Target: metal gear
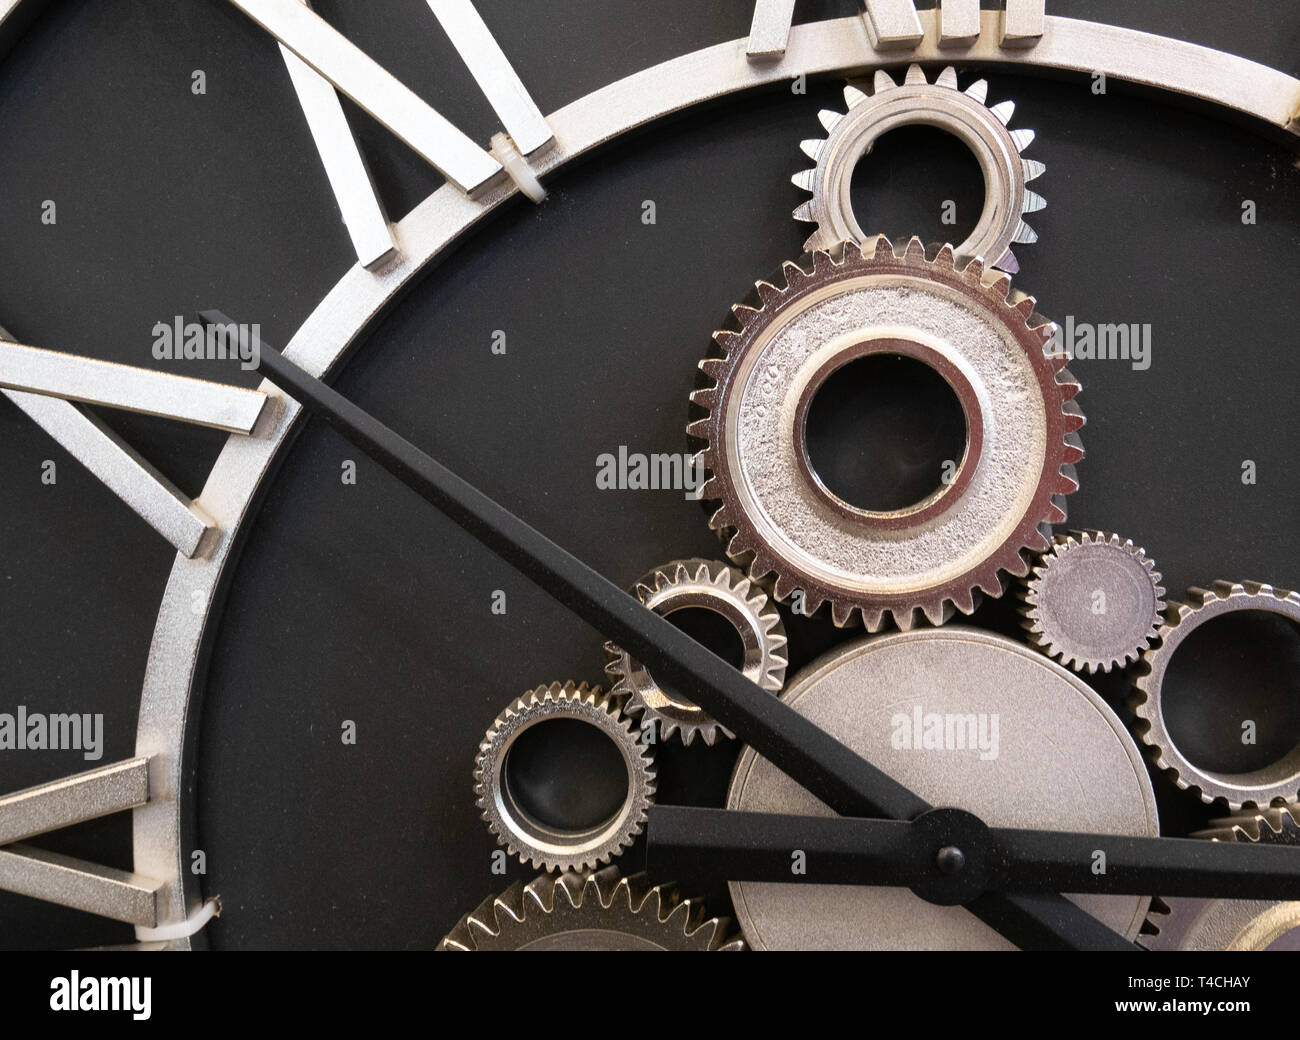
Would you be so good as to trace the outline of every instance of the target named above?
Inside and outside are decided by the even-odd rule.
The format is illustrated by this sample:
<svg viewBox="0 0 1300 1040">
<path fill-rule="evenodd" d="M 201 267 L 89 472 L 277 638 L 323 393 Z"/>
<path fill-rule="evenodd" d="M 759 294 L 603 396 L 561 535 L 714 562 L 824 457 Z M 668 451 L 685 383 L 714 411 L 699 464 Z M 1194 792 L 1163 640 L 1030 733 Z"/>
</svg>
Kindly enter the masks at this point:
<svg viewBox="0 0 1300 1040">
<path fill-rule="evenodd" d="M 702 608 L 723 617 L 736 629 L 743 647 L 742 674 L 767 691 L 780 692 L 788 663 L 784 651 L 787 641 L 782 621 L 769 595 L 737 569 L 719 561 L 694 558 L 674 561 L 648 572 L 637 582 L 633 592 L 644 605 L 662 616 L 687 608 Z M 613 642 L 605 643 L 611 658 L 605 669 L 612 683 L 611 697 L 621 702 L 626 713 L 641 716 L 643 727 L 658 724 L 660 739 L 668 740 L 676 733 L 687 746 L 698 734 L 706 745 L 713 745 L 720 734 L 729 739 L 735 736 L 691 702 L 662 689 L 642 664 Z"/>
<path fill-rule="evenodd" d="M 1227 817 L 1211 821 L 1205 830 L 1194 833 L 1192 837 L 1223 841 L 1233 841 L 1268 844 L 1300 845 L 1300 805 L 1293 804 L 1262 809 L 1242 810 Z"/>
<path fill-rule="evenodd" d="M 1143 549 L 1115 534 L 1096 530 L 1057 535 L 1050 550 L 1042 555 L 1022 589 L 1024 627 L 1031 642 L 1049 656 L 1078 672 L 1104 672 L 1133 663 L 1156 636 L 1165 607 L 1161 576 Z"/>
<path fill-rule="evenodd" d="M 746 949 L 744 941 L 736 935 L 729 919 L 709 917 L 699 901 L 682 898 L 673 886 L 649 885 L 643 874 L 624 878 L 614 866 L 592 874 L 565 873 L 557 877 L 542 875 L 526 885 L 518 881 L 499 896 L 489 898 L 462 919 L 438 945 L 439 951 L 544 950 L 621 951 L 672 950 L 703 951 L 740 951 Z"/>
<path fill-rule="evenodd" d="M 795 175 L 792 181 L 813 196 L 793 212 L 796 219 L 818 225 L 804 246 L 808 251 L 825 250 L 837 254 L 845 240 L 861 243 L 869 240 L 853 214 L 850 192 L 853 170 L 881 136 L 902 125 L 932 125 L 953 134 L 970 148 L 981 166 L 985 183 L 985 206 L 973 233 L 954 250 L 959 261 L 981 256 L 989 266 L 1015 273 L 1020 269 L 1010 245 L 1037 241 L 1037 235 L 1022 215 L 1045 208 L 1045 200 L 1025 185 L 1046 171 L 1043 163 L 1020 157 L 1035 136 L 1031 129 L 1008 130 L 1015 105 L 1009 100 L 987 108 L 987 83 L 980 79 L 961 92 L 955 69 L 946 67 L 931 85 L 919 65 L 910 67 L 901 86 L 886 71 L 878 70 L 871 85 L 862 80 L 844 87 L 847 113 L 823 110 L 818 114 L 828 137 L 803 141 L 800 148 L 816 165 Z"/>
<path fill-rule="evenodd" d="M 829 600 L 833 623 L 843 627 L 859 616 L 870 632 L 880 630 L 888 613 L 905 630 L 922 614 L 938 625 L 955 609 L 972 614 L 977 590 L 1001 596 L 1003 571 L 1022 578 L 1029 569 L 1023 551 L 1041 552 L 1049 546 L 1050 525 L 1065 520 L 1064 497 L 1078 488 L 1073 466 L 1084 454 L 1077 432 L 1085 421 L 1074 400 L 1080 389 L 1058 351 L 1049 351 L 1055 326 L 1034 314 L 1034 299 L 1011 290 L 1009 275 L 987 274 L 978 258 L 958 268 L 948 245 L 931 260 L 915 237 L 898 253 L 883 235 L 864 247 L 848 246 L 840 261 L 823 252 L 813 253 L 811 269 L 785 263 L 786 287 L 758 282 L 758 306 L 735 306 L 739 329 L 714 334 L 722 355 L 701 361 L 702 385 L 690 399 L 705 415 L 690 422 L 686 432 L 705 443 L 698 457 L 710 473 L 701 495 L 716 506 L 709 523 L 727 545 L 727 554 L 757 581 L 775 573 L 775 596 L 783 601 L 802 591 L 802 613 L 811 614 Z M 907 355 L 937 370 L 963 404 L 967 429 L 966 451 L 948 482 L 919 504 L 889 513 L 856 508 L 830 492 L 816 475 L 808 458 L 805 430 L 807 411 L 820 386 L 842 365 L 869 354 Z"/>
<path fill-rule="evenodd" d="M 515 701 L 500 714 L 486 733 L 476 758 L 474 774 L 476 803 L 495 838 L 522 862 L 547 871 L 587 869 L 609 861 L 631 843 L 644 826 L 655 789 L 655 773 L 649 753 L 615 703 L 597 687 L 569 682 L 538 687 Z M 627 773 L 627 789 L 620 808 L 610 819 L 584 830 L 560 830 L 535 819 L 519 804 L 506 778 L 506 762 L 511 747 L 524 731 L 545 721 L 562 718 L 582 721 L 602 731 L 620 751 Z"/>
<path fill-rule="evenodd" d="M 1280 614 L 1300 626 L 1300 594 L 1261 583 L 1216 581 L 1211 589 L 1189 588 L 1186 602 L 1169 602 L 1158 636 L 1159 643 L 1145 652 L 1133 681 L 1136 691 L 1130 701 L 1138 737 L 1153 749 L 1154 764 L 1168 772 L 1179 788 L 1197 793 L 1205 803 L 1225 802 L 1232 810 L 1295 801 L 1300 793 L 1300 745 L 1272 765 L 1244 774 L 1225 774 L 1197 767 L 1181 751 L 1171 737 L 1164 716 L 1165 680 L 1170 660 L 1191 633 L 1214 618 L 1238 611 L 1264 611 Z"/>
<path fill-rule="evenodd" d="M 1019 641 L 969 627 L 955 625 L 861 639 L 841 645 L 803 670 L 780 697 L 785 703 L 933 805 L 960 805 L 994 827 L 1085 829 L 1114 835 L 1157 836 L 1160 826 L 1152 783 L 1139 748 L 1116 713 L 1079 677 Z M 902 888 L 733 882 L 730 887 L 736 918 L 753 949 L 1011 949 L 1002 936 L 961 907 L 935 905 Z M 748 747 L 737 761 L 725 807 L 733 810 L 827 816 L 832 810 Z M 1069 897 L 1126 938 L 1135 939 L 1148 911 L 1148 897 L 1087 894 Z"/>
</svg>

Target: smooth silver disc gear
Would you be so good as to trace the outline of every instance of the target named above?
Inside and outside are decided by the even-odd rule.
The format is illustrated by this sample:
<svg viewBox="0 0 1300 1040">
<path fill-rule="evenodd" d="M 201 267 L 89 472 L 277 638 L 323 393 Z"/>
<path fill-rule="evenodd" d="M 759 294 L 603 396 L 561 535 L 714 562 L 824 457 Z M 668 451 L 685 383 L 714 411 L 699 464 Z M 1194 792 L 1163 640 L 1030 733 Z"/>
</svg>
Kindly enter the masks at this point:
<svg viewBox="0 0 1300 1040">
<path fill-rule="evenodd" d="M 1029 570 L 1025 552 L 1041 552 L 1050 545 L 1051 525 L 1065 520 L 1064 496 L 1078 489 L 1074 466 L 1084 455 L 1078 432 L 1085 420 L 1074 400 L 1080 389 L 1052 344 L 1054 325 L 1034 313 L 1034 299 L 1013 291 L 1006 273 L 986 274 L 980 259 L 958 268 L 947 245 L 930 260 L 918 238 L 898 252 L 883 235 L 864 247 L 849 245 L 839 261 L 824 252 L 813 253 L 811 271 L 791 262 L 784 265 L 785 287 L 758 282 L 758 307 L 733 307 L 740 328 L 714 334 L 722 355 L 700 362 L 702 386 L 691 395 L 692 405 L 706 414 L 688 424 L 687 433 L 705 443 L 699 457 L 709 475 L 701 496 L 716 507 L 708 523 L 726 542 L 728 556 L 760 582 L 775 574 L 775 596 L 784 602 L 801 592 L 800 613 L 812 614 L 828 601 L 836 626 L 862 621 L 870 632 L 880 630 L 888 617 L 905 630 L 924 617 L 940 625 L 956 610 L 972 614 L 977 590 L 999 597 L 1004 572 L 1022 578 Z M 963 408 L 967 435 L 961 458 L 935 477 L 936 491 L 907 508 L 885 511 L 858 508 L 827 489 L 809 459 L 806 426 L 813 399 L 831 376 L 848 363 L 870 355 L 906 356 L 931 368 L 945 380 Z"/>
<path fill-rule="evenodd" d="M 1085 531 L 1056 536 L 1052 548 L 1040 557 L 1022 591 L 1024 626 L 1032 643 L 1067 667 L 1085 673 L 1104 672 L 1133 663 L 1156 636 L 1165 608 L 1164 591 L 1153 561 L 1130 540 L 1102 531 Z"/>
<path fill-rule="evenodd" d="M 962 625 L 872 637 L 842 646 L 808 667 L 781 695 L 784 702 L 932 804 L 969 810 L 994 827 L 1046 828 L 1132 836 L 1158 836 L 1159 828 L 1154 791 L 1139 747 L 1106 702 L 1080 678 L 1022 643 Z M 904 888 L 738 882 L 730 885 L 737 920 L 753 949 L 1011 949 L 1005 938 L 961 907 L 933 905 Z M 748 747 L 738 761 L 727 798 L 729 810 L 829 816 L 832 810 Z M 1148 911 L 1148 897 L 1087 894 L 1069 898 L 1129 940 L 1136 938 Z"/>
<path fill-rule="evenodd" d="M 1296 801 L 1300 791 L 1300 745 L 1275 762 L 1249 773 L 1229 774 L 1198 767 L 1182 752 L 1172 738 L 1165 719 L 1164 704 L 1169 696 L 1178 694 L 1165 686 L 1169 662 L 1192 632 L 1213 619 L 1238 611 L 1261 611 L 1279 614 L 1300 626 L 1300 594 L 1261 583 L 1216 581 L 1211 589 L 1189 588 L 1186 602 L 1170 602 L 1158 634 L 1159 644 L 1145 652 L 1133 681 L 1136 691 L 1129 703 L 1136 717 L 1135 730 L 1141 740 L 1152 748 L 1155 764 L 1168 773 L 1179 788 L 1197 793 L 1206 804 L 1220 801 L 1235 809 Z"/>
<path fill-rule="evenodd" d="M 643 828 L 655 792 L 655 773 L 649 753 L 615 703 L 597 687 L 569 682 L 538 687 L 512 703 L 494 721 L 480 746 L 474 772 L 476 803 L 495 838 L 522 862 L 547 871 L 584 870 L 607 862 L 629 845 Z M 605 734 L 619 751 L 626 769 L 627 787 L 621 805 L 611 818 L 589 829 L 564 830 L 549 826 L 530 815 L 519 802 L 508 781 L 506 766 L 511 747 L 527 729 L 554 719 L 572 719 L 591 725 Z"/>
<path fill-rule="evenodd" d="M 688 608 L 705 609 L 724 618 L 736 630 L 743 648 L 742 673 L 763 689 L 778 693 L 783 684 L 787 665 L 785 630 L 771 597 L 739 570 L 723 562 L 696 558 L 674 561 L 647 573 L 635 585 L 633 592 L 645 606 L 663 616 Z M 687 746 L 698 735 L 707 746 L 715 743 L 720 734 L 728 739 L 735 736 L 694 704 L 659 686 L 645 667 L 611 641 L 605 645 L 611 659 L 605 668 L 612 684 L 611 697 L 621 702 L 626 713 L 641 716 L 641 726 L 658 725 L 660 739 L 668 740 L 676 733 Z"/>
<path fill-rule="evenodd" d="M 499 896 L 490 897 L 460 921 L 438 946 L 439 951 L 672 951 L 740 951 L 746 948 L 728 918 L 709 917 L 700 901 L 682 897 L 673 886 L 650 885 L 644 875 L 622 876 L 615 866 L 590 874 L 567 872 L 557 877 L 543 875 L 526 884 L 517 882 Z"/>
<path fill-rule="evenodd" d="M 1020 156 L 1036 136 L 1031 129 L 1008 130 L 1015 104 L 1009 100 L 987 108 L 987 83 L 981 79 L 960 91 L 955 68 L 945 68 L 931 85 L 919 65 L 911 65 L 901 86 L 885 70 L 876 71 L 873 83 L 855 82 L 845 87 L 846 114 L 826 109 L 818 114 L 828 137 L 803 141 L 800 148 L 816 165 L 795 175 L 792 181 L 813 196 L 793 212 L 796 219 L 818 225 L 804 247 L 809 251 L 824 250 L 837 254 L 845 240 L 861 244 L 868 240 L 853 211 L 850 190 L 854 168 L 884 134 L 904 125 L 930 125 L 948 132 L 966 144 L 979 163 L 985 180 L 985 203 L 980 219 L 969 237 L 954 248 L 959 261 L 979 256 L 989 265 L 1015 274 L 1019 269 L 1011 244 L 1037 242 L 1037 235 L 1022 216 L 1046 207 L 1045 200 L 1025 185 L 1045 172 L 1044 164 Z"/>
</svg>

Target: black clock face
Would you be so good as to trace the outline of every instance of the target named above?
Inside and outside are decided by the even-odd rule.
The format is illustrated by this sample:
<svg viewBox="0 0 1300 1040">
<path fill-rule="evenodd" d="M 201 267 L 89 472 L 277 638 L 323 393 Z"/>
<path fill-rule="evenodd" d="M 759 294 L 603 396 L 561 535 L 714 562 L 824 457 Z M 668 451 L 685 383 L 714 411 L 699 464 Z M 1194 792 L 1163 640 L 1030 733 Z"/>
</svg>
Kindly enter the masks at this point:
<svg viewBox="0 0 1300 1040">
<path fill-rule="evenodd" d="M 213 594 L 192 600 L 202 622 L 185 751 L 181 849 L 193 906 L 220 894 L 224 911 L 194 941 L 216 948 L 431 948 L 487 896 L 539 871 L 502 850 L 476 803 L 473 769 L 485 732 L 515 698 L 554 681 L 607 684 L 605 636 L 498 558 L 318 418 L 303 416 L 279 446 L 236 534 Z M 790 178 L 810 165 L 799 142 L 825 136 L 818 111 L 845 109 L 841 74 L 736 93 L 625 134 L 545 177 L 546 202 L 505 201 L 345 335 L 346 315 L 306 326 L 353 342 L 343 359 L 314 374 L 624 589 L 669 560 L 727 560 L 704 507 L 684 487 L 637 488 L 635 457 L 689 453 L 690 394 L 732 307 L 802 254 L 811 228 L 790 215 L 808 196 Z M 1171 600 L 1220 578 L 1300 587 L 1292 537 L 1300 512 L 1293 471 L 1300 188 L 1293 142 L 1162 95 L 953 59 L 963 88 L 983 75 L 991 104 L 1011 98 L 1046 172 L 1031 185 L 1050 205 L 1027 216 L 1040 241 L 1018 246 L 1014 284 L 1067 329 L 1120 325 L 1133 333 L 1130 358 L 1075 358 L 1086 455 L 1061 530 L 1117 531 L 1153 556 Z M 358 261 L 275 40 L 226 0 L 170 4 L 62 2 L 45 5 L 0 64 L 0 322 L 19 343 L 255 390 L 262 377 L 231 361 L 158 358 L 155 327 L 216 307 L 302 358 L 313 348 L 299 330 L 341 279 L 397 277 L 349 270 Z M 103 716 L 99 748 L 0 750 L 0 794 L 132 758 L 162 603 L 186 577 L 170 545 L 10 401 L 0 401 L 2 714 Z M 753 3 L 480 3 L 475 6 L 544 113 L 643 69 L 748 34 Z M 823 481 L 858 509 L 890 510 L 926 494 L 965 439 L 962 412 L 930 367 L 854 362 L 825 387 L 809 428 L 809 458 Z M 1292 624 L 1252 613 L 1199 630 L 1165 677 L 1179 692 L 1164 720 L 1183 753 L 1206 769 L 1231 776 L 1271 767 L 1300 742 L 1300 643 Z M 852 175 L 852 205 L 865 231 L 931 242 L 962 240 L 974 229 L 984 200 L 979 167 L 962 144 L 930 126 L 890 132 Z M 424 2 L 316 0 L 314 10 L 482 144 L 500 123 Z M 582 830 L 622 802 L 623 762 L 582 728 L 561 726 L 512 750 L 507 782 L 526 813 L 549 829 Z M 1049 12 L 1171 35 L 1300 75 L 1293 47 L 1300 10 L 1079 2 Z M 228 445 L 227 433 L 110 408 L 87 407 L 201 507 L 222 497 L 210 474 Z M 444 178 L 349 100 L 344 109 L 403 247 Z M 132 925 L 0 890 L 0 944 L 17 950 L 132 943 Z M 691 743 L 671 735 L 652 744 L 658 804 L 724 807 L 742 740 Z M 140 869 L 127 812 L 29 837 L 30 845 L 123 870 Z M 868 635 L 792 609 L 787 595 L 778 609 L 788 641 L 787 689 L 816 662 Z M 1162 835 L 1185 837 L 1225 814 L 1148 764 Z M 1028 644 L 1013 582 L 956 622 Z M 671 620 L 737 665 L 735 634 L 709 613 L 684 608 Z M 1134 667 L 1075 678 L 1127 723 Z M 716 915 L 746 918 L 727 883 L 703 875 L 678 879 Z M 799 24 L 853 17 L 857 4 L 801 4 Z M 614 861 L 628 875 L 645 865 L 643 834 Z M 1043 826 L 1089 831 L 1084 812 Z"/>
</svg>

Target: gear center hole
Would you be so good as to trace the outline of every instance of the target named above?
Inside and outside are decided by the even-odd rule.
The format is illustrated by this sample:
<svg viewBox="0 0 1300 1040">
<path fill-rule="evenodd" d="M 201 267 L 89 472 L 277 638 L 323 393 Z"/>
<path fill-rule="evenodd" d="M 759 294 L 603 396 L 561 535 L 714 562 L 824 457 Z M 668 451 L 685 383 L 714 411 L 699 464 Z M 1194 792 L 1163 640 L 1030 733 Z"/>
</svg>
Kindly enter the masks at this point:
<svg viewBox="0 0 1300 1040">
<path fill-rule="evenodd" d="M 630 779 L 622 754 L 613 741 L 596 727 L 578 719 L 555 718 L 539 722 L 520 733 L 509 749 L 501 771 L 505 793 L 519 811 L 546 830 L 568 833 L 584 832 L 597 829 L 615 819 L 628 797 Z"/>
<path fill-rule="evenodd" d="M 741 636 L 732 622 L 720 613 L 704 607 L 693 606 L 674 609 L 661 616 L 738 670 L 743 670 L 745 658 L 745 647 Z M 670 685 L 659 683 L 660 689 L 675 702 L 686 707 L 694 707 L 693 702 Z"/>
<path fill-rule="evenodd" d="M 965 143 L 940 128 L 923 125 L 907 125 L 884 133 L 857 163 L 850 177 L 850 201 L 855 220 L 867 237 L 883 233 L 895 241 L 905 241 L 914 234 L 924 242 L 964 243 L 974 231 L 985 206 L 985 179 L 978 161 Z"/>
<path fill-rule="evenodd" d="M 1249 773 L 1267 768 L 1285 759 L 1300 743 L 1300 628 L 1274 612 L 1249 610 L 1226 614 L 1210 620 L 1190 633 L 1169 661 L 1163 686 L 1171 694 L 1163 700 L 1164 719 L 1170 737 L 1187 759 L 1201 769 L 1223 774 Z"/>
<path fill-rule="evenodd" d="M 968 430 L 961 402 L 945 379 L 930 366 L 914 358 L 893 354 L 873 354 L 853 360 L 831 373 L 817 391 L 808 409 L 805 431 L 808 464 L 826 489 L 853 508 L 878 512 L 901 510 L 919 504 L 953 481 L 966 449 Z"/>
</svg>

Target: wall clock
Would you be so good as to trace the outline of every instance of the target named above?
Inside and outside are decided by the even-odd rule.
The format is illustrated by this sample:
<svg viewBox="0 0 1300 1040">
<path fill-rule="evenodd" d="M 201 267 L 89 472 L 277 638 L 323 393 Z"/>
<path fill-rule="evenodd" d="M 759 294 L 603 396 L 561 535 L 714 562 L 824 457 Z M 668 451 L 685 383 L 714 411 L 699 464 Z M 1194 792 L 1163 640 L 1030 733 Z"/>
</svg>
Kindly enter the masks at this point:
<svg viewBox="0 0 1300 1040">
<path fill-rule="evenodd" d="M 199 0 L 170 4 L 0 2 L 0 358 L 4 687 L 0 715 L 0 943 L 18 949 L 137 945 L 176 948 L 1259 948 L 1295 946 L 1300 652 L 1293 467 L 1294 259 L 1300 240 L 1298 10 L 1270 5 L 1039 3 L 782 2 L 512 3 L 458 0 Z"/>
</svg>

